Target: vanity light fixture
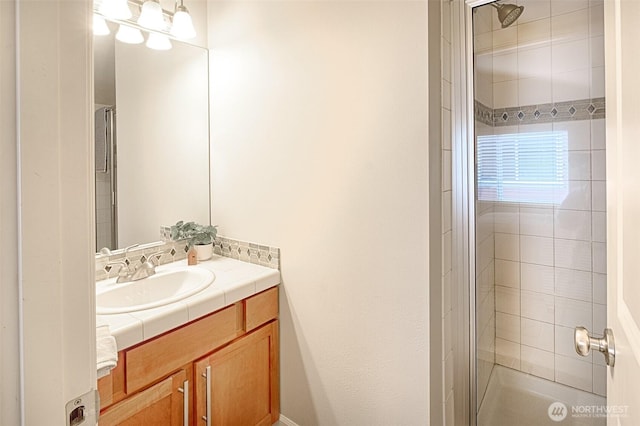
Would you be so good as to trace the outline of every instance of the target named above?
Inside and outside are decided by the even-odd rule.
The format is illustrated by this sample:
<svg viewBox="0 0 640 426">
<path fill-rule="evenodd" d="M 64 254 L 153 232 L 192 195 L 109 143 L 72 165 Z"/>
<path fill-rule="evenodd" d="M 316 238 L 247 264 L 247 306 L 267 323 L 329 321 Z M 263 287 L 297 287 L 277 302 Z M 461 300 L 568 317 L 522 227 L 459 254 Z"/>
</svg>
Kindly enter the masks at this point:
<svg viewBox="0 0 640 426">
<path fill-rule="evenodd" d="M 144 38 L 140 30 L 136 28 L 123 24 L 121 24 L 117 33 L 116 34 L 116 39 L 122 42 L 129 44 L 139 44 L 143 42 Z"/>
<path fill-rule="evenodd" d="M 146 43 L 146 47 L 156 50 L 168 50 L 172 48 L 171 42 L 167 36 L 160 34 L 151 32 L 153 33 L 150 33 Z"/>
<path fill-rule="evenodd" d="M 102 16 L 95 14 L 93 16 L 93 33 L 96 35 L 106 35 L 110 34 L 110 30 L 106 23 L 105 19 Z"/>
<path fill-rule="evenodd" d="M 138 24 L 143 27 L 155 30 L 163 30 L 166 26 L 163 15 L 163 10 L 158 0 L 146 0 L 142 5 L 141 13 L 137 20 Z"/>
<path fill-rule="evenodd" d="M 196 34 L 192 19 L 187 8 L 183 5 L 183 0 L 179 0 L 179 4 L 176 2 L 175 10 L 172 21 L 172 25 L 170 33 L 176 38 L 185 40 L 194 38 Z"/>
<path fill-rule="evenodd" d="M 113 19 L 124 20 L 132 18 L 132 13 L 130 9 L 128 4 L 128 0 L 103 0 L 100 5 L 98 10 L 100 14 L 108 18 Z"/>
<path fill-rule="evenodd" d="M 106 20 L 119 24 L 119 29 L 116 34 L 116 39 L 125 43 L 136 44 L 144 42 L 144 37 L 141 30 L 149 33 L 146 45 L 150 48 L 158 50 L 167 50 L 172 48 L 170 38 L 182 40 L 193 39 L 196 35 L 192 19 L 187 8 L 183 5 L 183 0 L 176 0 L 175 11 L 171 12 L 163 9 L 158 0 L 94 0 L 94 18 L 93 31 L 95 35 L 106 35 L 110 33 L 105 21 Z"/>
</svg>

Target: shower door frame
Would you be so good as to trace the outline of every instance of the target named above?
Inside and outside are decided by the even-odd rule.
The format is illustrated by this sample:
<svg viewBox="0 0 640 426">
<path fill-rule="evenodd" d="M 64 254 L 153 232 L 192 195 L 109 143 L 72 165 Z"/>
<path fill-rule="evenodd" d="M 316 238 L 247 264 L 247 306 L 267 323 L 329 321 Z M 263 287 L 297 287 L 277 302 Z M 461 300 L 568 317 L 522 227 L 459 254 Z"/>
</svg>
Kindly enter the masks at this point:
<svg viewBox="0 0 640 426">
<path fill-rule="evenodd" d="M 462 387 L 463 417 L 457 424 L 477 425 L 477 366 L 476 323 L 476 276 L 475 272 L 476 238 L 475 210 L 476 180 L 475 176 L 474 69 L 473 9 L 495 2 L 495 0 L 461 0 L 453 2 L 452 15 L 452 32 L 454 36 L 452 47 L 454 81 L 453 88 L 453 162 L 452 166 L 454 199 L 453 205 L 454 219 L 457 231 L 454 240 L 453 260 L 458 274 L 459 296 L 462 324 L 467 324 L 458 340 L 461 359 L 466 360 L 465 371 L 457 382 Z"/>
</svg>

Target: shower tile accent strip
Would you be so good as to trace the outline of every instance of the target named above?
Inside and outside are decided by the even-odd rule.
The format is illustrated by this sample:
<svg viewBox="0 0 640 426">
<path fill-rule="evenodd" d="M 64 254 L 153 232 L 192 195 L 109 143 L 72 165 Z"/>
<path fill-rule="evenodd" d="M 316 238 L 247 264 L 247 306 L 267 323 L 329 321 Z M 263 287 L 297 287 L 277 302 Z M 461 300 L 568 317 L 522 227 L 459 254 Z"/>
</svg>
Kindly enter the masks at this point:
<svg viewBox="0 0 640 426">
<path fill-rule="evenodd" d="M 493 109 L 477 101 L 474 101 L 474 111 L 475 119 L 490 126 L 498 127 L 502 126 L 521 125 L 582 120 L 600 119 L 605 118 L 606 113 L 605 98 L 594 98 L 592 99 L 586 99 L 537 105 L 530 105 L 515 107 Z"/>
<path fill-rule="evenodd" d="M 142 264 L 152 255 L 159 255 L 158 264 L 165 264 L 184 259 L 189 248 L 185 240 L 173 241 L 165 239 L 162 243 L 151 246 L 145 246 L 129 250 L 126 254 L 122 252 L 106 255 L 96 255 L 95 264 L 95 277 L 97 281 L 117 276 L 119 268 L 107 265 L 111 262 L 123 261 L 136 267 Z M 222 236 L 218 236 L 214 242 L 214 253 L 223 256 L 275 269 L 280 269 L 280 248 L 241 241 Z"/>
</svg>

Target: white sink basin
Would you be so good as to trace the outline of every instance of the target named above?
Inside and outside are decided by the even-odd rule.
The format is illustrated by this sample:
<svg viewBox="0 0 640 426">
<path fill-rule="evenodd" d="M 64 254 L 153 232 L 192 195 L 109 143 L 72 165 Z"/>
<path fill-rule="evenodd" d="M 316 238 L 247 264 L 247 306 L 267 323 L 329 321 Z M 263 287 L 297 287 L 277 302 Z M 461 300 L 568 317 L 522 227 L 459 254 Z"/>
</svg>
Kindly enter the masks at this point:
<svg viewBox="0 0 640 426">
<path fill-rule="evenodd" d="M 214 273 L 206 269 L 192 266 L 176 269 L 169 269 L 155 272 L 156 274 L 144 279 L 125 283 L 112 283 L 97 291 L 96 300 L 96 314 L 114 314 L 138 311 L 166 305 L 189 297 L 207 288 L 215 279 Z"/>
</svg>

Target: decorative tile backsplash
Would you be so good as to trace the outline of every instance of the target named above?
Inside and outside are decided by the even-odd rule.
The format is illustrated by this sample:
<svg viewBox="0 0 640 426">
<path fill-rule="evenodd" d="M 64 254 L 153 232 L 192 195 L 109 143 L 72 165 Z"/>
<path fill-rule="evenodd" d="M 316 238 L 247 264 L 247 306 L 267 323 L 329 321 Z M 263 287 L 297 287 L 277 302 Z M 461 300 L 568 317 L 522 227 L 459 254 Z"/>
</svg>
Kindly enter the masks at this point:
<svg viewBox="0 0 640 426">
<path fill-rule="evenodd" d="M 496 127 L 501 126 L 521 125 L 532 124 L 597 119 L 605 118 L 606 109 L 605 106 L 605 98 L 596 98 L 592 99 L 584 99 L 571 101 L 550 103 L 538 105 L 531 105 L 493 109 L 485 105 L 478 101 L 474 101 L 474 109 L 475 119 L 487 125 Z"/>
<path fill-rule="evenodd" d="M 188 249 L 186 240 L 173 241 L 165 239 L 165 241 L 137 247 L 125 253 L 121 251 L 110 255 L 96 255 L 96 281 L 117 276 L 120 267 L 118 262 L 124 262 L 128 265 L 138 266 L 145 262 L 151 257 L 157 257 L 159 264 L 164 264 L 185 259 Z M 275 269 L 280 269 L 280 252 L 279 248 L 231 239 L 219 235 L 214 242 L 214 253 L 223 256 Z"/>
</svg>

